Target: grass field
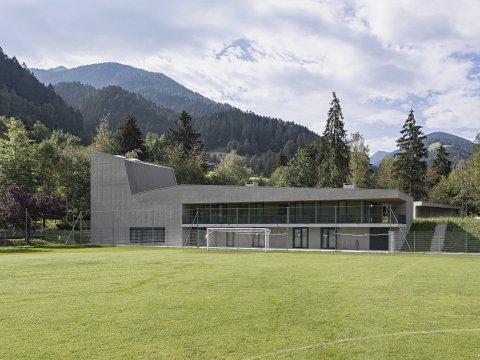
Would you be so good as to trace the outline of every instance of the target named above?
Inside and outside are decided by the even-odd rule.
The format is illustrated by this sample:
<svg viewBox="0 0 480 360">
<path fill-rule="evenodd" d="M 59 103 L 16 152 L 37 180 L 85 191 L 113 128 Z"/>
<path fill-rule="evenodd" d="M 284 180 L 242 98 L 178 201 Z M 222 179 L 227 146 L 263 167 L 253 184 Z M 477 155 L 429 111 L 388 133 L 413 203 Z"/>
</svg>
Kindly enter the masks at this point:
<svg viewBox="0 0 480 360">
<path fill-rule="evenodd" d="M 370 254 L 301 252 L 236 252 L 175 249 L 134 248 L 25 249 L 0 249 L 0 359 L 324 359 L 480 359 L 480 255 Z"/>
</svg>

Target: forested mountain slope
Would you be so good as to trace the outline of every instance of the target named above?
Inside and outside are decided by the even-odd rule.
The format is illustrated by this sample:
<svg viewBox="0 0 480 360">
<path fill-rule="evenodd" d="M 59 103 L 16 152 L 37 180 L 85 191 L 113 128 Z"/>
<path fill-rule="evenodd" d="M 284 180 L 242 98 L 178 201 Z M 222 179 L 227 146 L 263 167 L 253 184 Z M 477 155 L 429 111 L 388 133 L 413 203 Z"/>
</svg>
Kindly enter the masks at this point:
<svg viewBox="0 0 480 360">
<path fill-rule="evenodd" d="M 116 85 L 133 92 L 137 93 L 159 105 L 173 110 L 177 112 L 185 110 L 195 117 L 201 116 L 205 116 L 230 109 L 232 106 L 215 102 L 207 98 L 196 92 L 190 90 L 165 75 L 161 73 L 156 73 L 117 63 L 102 63 L 100 64 L 86 65 L 71 69 L 61 68 L 57 68 L 48 70 L 32 69 L 33 72 L 38 79 L 46 84 L 56 84 L 62 82 L 71 82 L 75 81 L 96 87 L 101 88 L 112 85 Z"/>
<path fill-rule="evenodd" d="M 83 136 L 83 130 L 82 117 L 80 113 L 67 105 L 65 101 L 54 91 L 53 87 L 47 87 L 40 83 L 37 79 L 28 69 L 25 65 L 20 65 L 15 57 L 11 58 L 6 55 L 0 47 L 0 115 L 8 117 L 13 116 L 23 120 L 27 124 L 31 124 L 38 120 L 42 122 L 48 127 L 52 129 L 61 128 L 76 135 Z"/>
</svg>

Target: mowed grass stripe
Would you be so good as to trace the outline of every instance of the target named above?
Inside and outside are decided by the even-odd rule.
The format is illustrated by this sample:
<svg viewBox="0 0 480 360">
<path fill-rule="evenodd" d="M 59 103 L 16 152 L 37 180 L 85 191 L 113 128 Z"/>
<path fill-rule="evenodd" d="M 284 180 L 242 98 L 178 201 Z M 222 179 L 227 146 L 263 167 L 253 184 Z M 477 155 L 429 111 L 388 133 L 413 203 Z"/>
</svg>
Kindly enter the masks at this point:
<svg viewBox="0 0 480 360">
<path fill-rule="evenodd" d="M 478 357 L 480 334 L 476 332 L 440 332 L 480 328 L 480 257 L 464 255 L 308 253 L 293 252 L 213 251 L 179 249 L 136 248 L 93 248 L 89 249 L 58 249 L 39 252 L 0 254 L 0 325 L 0 358 L 6 358 L 189 359 L 287 358 L 445 358 L 449 353 L 458 357 Z M 395 338 L 381 334 L 413 333 Z M 302 348 L 301 352 L 281 352 L 292 348 Z M 437 333 L 415 334 L 419 331 L 437 331 Z M 347 343 L 341 339 L 360 339 Z M 312 346 L 321 343 L 326 346 Z"/>
</svg>

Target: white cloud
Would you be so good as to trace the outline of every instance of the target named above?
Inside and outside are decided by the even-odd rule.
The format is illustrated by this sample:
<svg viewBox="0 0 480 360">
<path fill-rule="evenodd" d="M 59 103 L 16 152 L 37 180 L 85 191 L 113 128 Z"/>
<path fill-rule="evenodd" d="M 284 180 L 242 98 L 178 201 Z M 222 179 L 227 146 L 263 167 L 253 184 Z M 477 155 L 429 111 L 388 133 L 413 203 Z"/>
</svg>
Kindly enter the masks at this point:
<svg viewBox="0 0 480 360">
<path fill-rule="evenodd" d="M 390 125 L 396 125 L 401 124 L 405 121 L 407 117 L 405 113 L 400 111 L 394 110 L 385 110 L 374 114 L 370 115 L 365 118 L 365 122 L 369 124 L 375 124 L 382 123 Z"/>
<path fill-rule="evenodd" d="M 367 144 L 368 142 L 370 153 L 370 157 L 378 151 L 385 151 L 390 152 L 396 149 L 396 137 L 390 137 L 384 136 L 386 137 L 372 138 L 366 140 Z"/>
<path fill-rule="evenodd" d="M 49 67 L 64 65 L 71 67 L 95 62 L 116 61 L 164 73 L 188 87 L 213 99 L 263 114 L 301 123 L 320 133 L 323 129 L 332 91 L 336 91 L 341 100 L 348 132 L 362 132 L 373 150 L 377 145 L 394 146 L 391 140 L 396 137 L 411 106 L 416 110 L 417 120 L 429 131 L 443 129 L 459 134 L 479 131 L 479 77 L 467 76 L 480 57 L 480 23 L 476 18 L 480 12 L 480 2 L 473 0 L 419 2 L 414 0 L 390 1 L 366 0 L 322 1 L 304 0 L 228 1 L 213 0 L 157 1 L 139 0 L 134 4 L 126 0 L 112 2 L 105 0 L 74 2 L 17 0 L 0 2 L 0 12 L 5 20 L 2 46 L 7 53 L 16 56 L 30 66 Z M 474 54 L 466 59 L 452 54 Z"/>
</svg>

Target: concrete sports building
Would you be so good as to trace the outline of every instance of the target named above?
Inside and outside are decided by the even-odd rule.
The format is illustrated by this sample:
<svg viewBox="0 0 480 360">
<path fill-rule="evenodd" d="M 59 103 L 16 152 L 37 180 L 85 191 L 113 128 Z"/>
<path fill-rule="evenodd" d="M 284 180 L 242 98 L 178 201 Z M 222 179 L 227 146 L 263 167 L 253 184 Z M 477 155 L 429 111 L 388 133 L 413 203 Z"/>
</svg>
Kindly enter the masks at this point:
<svg viewBox="0 0 480 360">
<path fill-rule="evenodd" d="M 412 222 L 413 202 L 410 196 L 395 190 L 364 189 L 300 188 L 281 188 L 252 186 L 196 185 L 177 185 L 173 169 L 122 157 L 93 152 L 91 162 L 91 243 L 102 245 L 204 246 L 207 228 L 229 229 L 215 232 L 209 239 L 210 246 L 227 247 L 264 247 L 266 237 L 254 230 L 260 228 L 269 229 L 269 247 L 283 249 L 393 250 L 400 248 Z"/>
</svg>

